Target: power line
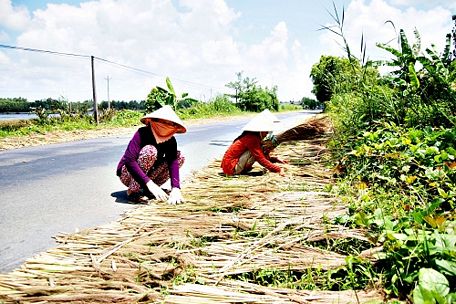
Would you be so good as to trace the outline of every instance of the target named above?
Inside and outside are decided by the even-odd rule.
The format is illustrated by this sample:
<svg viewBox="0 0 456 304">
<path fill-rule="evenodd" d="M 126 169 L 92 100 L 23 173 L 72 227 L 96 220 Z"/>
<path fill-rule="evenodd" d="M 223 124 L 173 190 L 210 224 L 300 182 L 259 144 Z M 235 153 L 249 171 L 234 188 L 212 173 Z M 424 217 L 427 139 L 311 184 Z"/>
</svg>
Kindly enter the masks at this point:
<svg viewBox="0 0 456 304">
<path fill-rule="evenodd" d="M 164 77 L 164 75 L 160 75 L 149 71 L 121 64 L 102 58 L 98 57 L 93 57 L 98 60 L 113 64 L 128 69 L 142 73 L 152 75 L 158 77 Z M 215 87 L 216 86 L 210 86 L 203 84 L 194 82 L 173 77 L 173 80 L 177 80 L 181 82 L 187 83 L 192 85 L 196 85 L 202 87 L 210 88 L 211 89 Z"/>
<path fill-rule="evenodd" d="M 12 46 L 0 44 L 0 47 L 3 48 L 15 49 L 20 50 L 45 53 L 60 55 L 77 57 L 90 58 L 90 56 L 88 55 L 77 54 L 69 53 L 58 52 L 54 51 L 37 49 L 32 48 L 28 48 L 16 46 Z"/>
<path fill-rule="evenodd" d="M 57 55 L 69 56 L 87 58 L 91 58 L 92 56 L 90 55 L 79 54 L 71 53 L 59 52 L 55 51 L 30 48 L 0 44 L 0 48 L 3 48 L 19 50 L 35 52 L 45 53 Z M 115 65 L 122 67 L 126 69 L 138 72 L 145 74 L 152 75 L 156 77 L 165 77 L 159 74 L 142 69 L 115 62 L 110 60 L 95 56 L 93 58 L 97 60 Z M 182 79 L 172 77 L 174 79 L 186 83 L 198 86 L 212 89 L 216 86 L 211 86 Z"/>
<path fill-rule="evenodd" d="M 100 61 L 101 61 L 119 66 L 124 68 L 142 73 L 151 75 L 156 76 L 163 77 L 163 76 L 149 71 L 133 67 L 118 63 L 102 58 L 95 56 L 94 57 L 94 58 Z"/>
</svg>

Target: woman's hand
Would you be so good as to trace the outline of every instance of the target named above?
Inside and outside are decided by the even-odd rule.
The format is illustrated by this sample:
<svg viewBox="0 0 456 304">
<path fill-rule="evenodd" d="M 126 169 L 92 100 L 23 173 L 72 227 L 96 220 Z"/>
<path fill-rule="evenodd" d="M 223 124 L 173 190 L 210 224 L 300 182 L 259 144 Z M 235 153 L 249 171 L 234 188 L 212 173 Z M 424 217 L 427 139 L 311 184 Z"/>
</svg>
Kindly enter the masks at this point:
<svg viewBox="0 0 456 304">
<path fill-rule="evenodd" d="M 162 189 L 156 184 L 151 180 L 146 184 L 146 185 L 149 190 L 154 196 L 157 200 L 164 201 L 168 199 L 168 195 L 165 193 L 163 189 Z"/>
<path fill-rule="evenodd" d="M 180 203 L 184 202 L 184 200 L 181 194 L 181 192 L 179 188 L 172 188 L 172 189 L 169 196 L 168 203 L 172 205 L 180 204 Z"/>
</svg>

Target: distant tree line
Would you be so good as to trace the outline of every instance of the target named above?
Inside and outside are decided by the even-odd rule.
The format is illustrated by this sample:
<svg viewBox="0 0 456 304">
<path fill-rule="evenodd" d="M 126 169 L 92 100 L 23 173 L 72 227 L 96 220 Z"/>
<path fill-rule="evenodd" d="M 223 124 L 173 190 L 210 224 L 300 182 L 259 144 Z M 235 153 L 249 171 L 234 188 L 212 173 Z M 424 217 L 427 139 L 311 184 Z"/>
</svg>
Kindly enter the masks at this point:
<svg viewBox="0 0 456 304">
<path fill-rule="evenodd" d="M 0 98 L 0 112 L 30 112 L 30 106 L 31 104 L 24 98 Z"/>
<path fill-rule="evenodd" d="M 112 108 L 118 110 L 122 110 L 126 109 L 131 110 L 143 110 L 146 108 L 145 105 L 145 100 L 138 101 L 134 100 L 128 101 L 117 101 L 113 100 L 115 101 L 110 101 L 110 108 Z M 104 109 L 108 109 L 108 103 L 107 101 L 103 101 L 99 104 L 99 108 Z M 91 100 L 90 102 L 93 104 Z"/>
<path fill-rule="evenodd" d="M 265 109 L 275 110 L 279 110 L 279 101 L 277 95 L 277 85 L 271 88 L 259 86 L 255 78 L 244 77 L 242 72 L 236 73 L 237 79 L 227 84 L 226 87 L 235 91 L 224 95 L 238 108 L 243 111 L 259 112 Z M 169 78 L 166 78 L 166 88 L 157 86 L 152 88 L 146 100 L 118 101 L 114 100 L 109 102 L 103 101 L 98 104 L 98 109 L 104 110 L 109 108 L 115 110 L 123 110 L 152 111 L 165 104 L 170 105 L 175 109 L 185 109 L 202 102 L 188 96 L 188 93 L 183 93 L 177 94 Z M 89 100 L 75 102 L 71 102 L 63 98 L 58 99 L 50 98 L 30 102 L 25 98 L 20 97 L 18 98 L 0 98 L 0 113 L 11 112 L 33 112 L 43 116 L 50 113 L 84 114 L 93 109 L 93 101 Z M 303 97 L 300 102 L 304 109 L 315 109 L 322 108 L 323 103 L 314 99 Z"/>
<path fill-rule="evenodd" d="M 323 109 L 324 107 L 324 103 L 314 99 L 306 97 L 303 97 L 300 102 L 303 108 L 304 109 L 308 109 L 312 110 L 319 109 Z"/>
<path fill-rule="evenodd" d="M 85 112 L 93 108 L 93 102 L 90 100 L 79 102 L 72 102 L 62 99 L 57 99 L 49 98 L 30 102 L 25 98 L 19 97 L 17 98 L 0 98 L 0 113 L 10 112 L 14 113 L 19 112 L 33 112 L 39 109 L 56 112 L 59 111 L 67 111 L 68 113 Z M 145 100 L 138 101 L 134 100 L 132 101 L 110 101 L 110 107 L 119 110 L 127 109 L 134 110 L 145 110 Z M 108 101 L 103 101 L 97 106 L 101 109 L 108 109 Z"/>
</svg>

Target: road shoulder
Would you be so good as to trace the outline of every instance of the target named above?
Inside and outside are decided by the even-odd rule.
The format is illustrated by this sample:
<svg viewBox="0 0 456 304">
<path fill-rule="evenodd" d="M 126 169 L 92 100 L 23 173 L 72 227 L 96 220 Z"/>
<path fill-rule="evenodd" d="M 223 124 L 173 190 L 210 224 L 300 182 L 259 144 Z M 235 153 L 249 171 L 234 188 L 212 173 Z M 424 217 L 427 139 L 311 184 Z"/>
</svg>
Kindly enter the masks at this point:
<svg viewBox="0 0 456 304">
<path fill-rule="evenodd" d="M 0 139 L 0 151 L 16 149 L 35 146 L 76 141 L 104 137 L 111 137 L 132 136 L 134 132 L 142 125 L 138 124 L 138 126 L 113 128 L 102 128 L 94 130 L 82 130 L 60 131 L 53 131 L 42 134 L 37 133 L 29 135 L 23 136 L 6 137 Z M 255 114 L 244 114 L 237 116 L 222 116 L 210 118 L 185 120 L 184 123 L 188 126 L 200 125 L 227 120 L 241 119 Z"/>
</svg>

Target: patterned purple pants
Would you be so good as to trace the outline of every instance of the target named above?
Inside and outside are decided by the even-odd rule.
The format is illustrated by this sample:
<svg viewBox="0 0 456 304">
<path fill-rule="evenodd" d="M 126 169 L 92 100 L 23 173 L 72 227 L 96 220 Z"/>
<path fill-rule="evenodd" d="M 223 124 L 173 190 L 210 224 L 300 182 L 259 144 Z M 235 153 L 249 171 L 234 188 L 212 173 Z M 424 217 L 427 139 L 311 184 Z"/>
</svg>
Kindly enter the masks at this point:
<svg viewBox="0 0 456 304">
<path fill-rule="evenodd" d="M 140 167 L 144 172 L 148 172 L 149 178 L 155 183 L 160 186 L 164 184 L 169 178 L 169 171 L 168 164 L 165 162 L 161 163 L 158 167 L 153 170 L 149 172 L 149 171 L 153 166 L 157 159 L 157 152 L 156 148 L 152 145 L 145 145 L 141 150 L 138 159 L 138 163 Z M 128 171 L 125 165 L 121 168 L 121 174 L 120 179 L 123 184 L 128 187 L 128 190 L 132 193 L 138 192 L 141 190 L 141 186 L 133 179 L 131 175 Z M 177 157 L 179 165 L 180 169 L 186 159 L 181 155 L 180 151 L 177 151 Z"/>
</svg>

